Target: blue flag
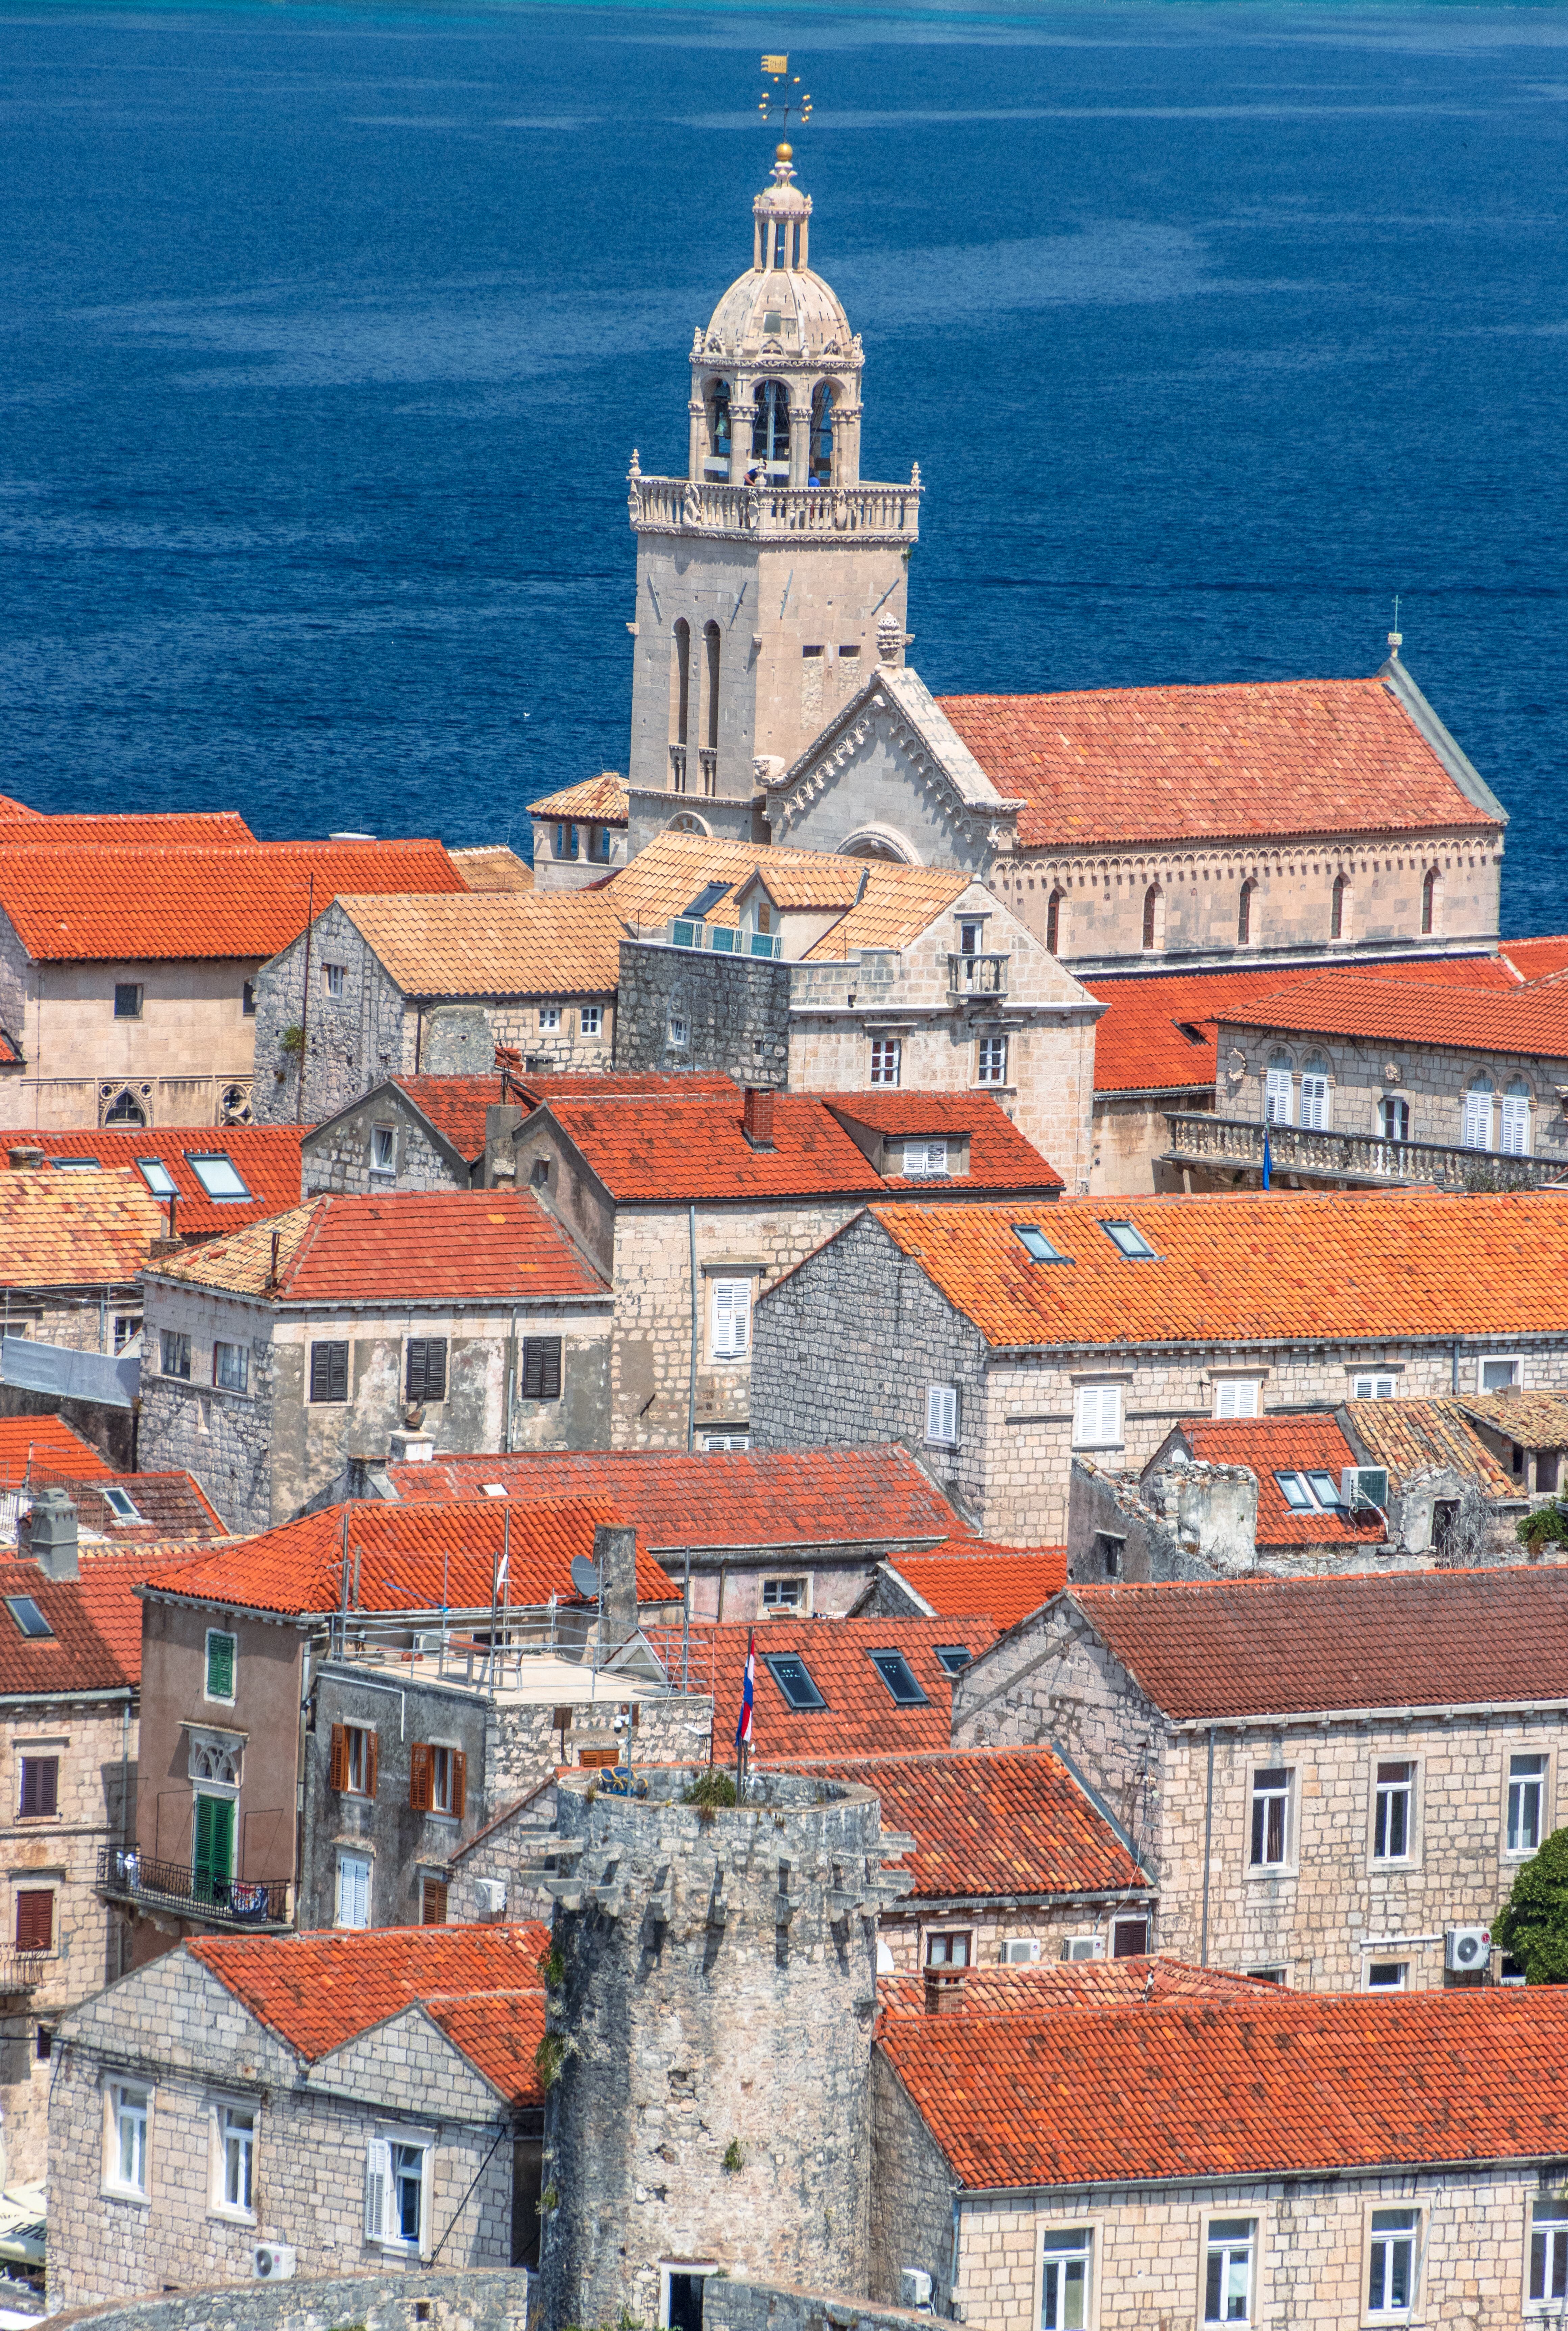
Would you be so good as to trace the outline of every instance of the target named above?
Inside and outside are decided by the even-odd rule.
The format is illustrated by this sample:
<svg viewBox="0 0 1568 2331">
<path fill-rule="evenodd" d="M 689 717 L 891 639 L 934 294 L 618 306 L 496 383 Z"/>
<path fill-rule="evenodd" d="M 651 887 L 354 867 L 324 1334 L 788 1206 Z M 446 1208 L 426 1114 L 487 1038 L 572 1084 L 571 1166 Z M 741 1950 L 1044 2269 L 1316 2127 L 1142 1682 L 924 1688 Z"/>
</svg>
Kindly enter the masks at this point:
<svg viewBox="0 0 1568 2331">
<path fill-rule="evenodd" d="M 1266 1122 L 1263 1149 L 1261 1187 L 1267 1191 L 1271 1185 L 1271 1154 L 1269 1129 Z"/>
</svg>

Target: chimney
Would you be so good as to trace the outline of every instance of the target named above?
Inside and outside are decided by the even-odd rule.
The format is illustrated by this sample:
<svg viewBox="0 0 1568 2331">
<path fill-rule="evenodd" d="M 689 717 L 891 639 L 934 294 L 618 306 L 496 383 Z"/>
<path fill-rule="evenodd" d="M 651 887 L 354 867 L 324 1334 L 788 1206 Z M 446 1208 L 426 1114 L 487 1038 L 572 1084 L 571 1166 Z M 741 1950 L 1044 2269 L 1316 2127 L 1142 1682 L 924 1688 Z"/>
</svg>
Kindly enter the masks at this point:
<svg viewBox="0 0 1568 2331">
<path fill-rule="evenodd" d="M 40 1147 L 17 1144 L 7 1150 L 10 1169 L 19 1171 L 42 1169 L 44 1164 L 44 1151 Z"/>
<path fill-rule="evenodd" d="M 18 1531 L 18 1554 L 34 1561 L 47 1577 L 57 1581 L 79 1577 L 78 1518 L 76 1509 L 63 1489 L 52 1486 L 34 1493 L 30 1514 L 24 1517 Z"/>
<path fill-rule="evenodd" d="M 606 1645 L 613 1647 L 624 1641 L 635 1632 L 638 1622 L 638 1601 L 635 1571 L 636 1535 L 634 1527 L 599 1525 L 594 1529 L 594 1559 L 599 1568 Z"/>
<path fill-rule="evenodd" d="M 963 1991 L 966 1970 L 947 1965 L 942 1968 L 927 1967 L 925 1972 L 925 2012 L 932 2016 L 961 2012 L 963 2007 Z"/>
<path fill-rule="evenodd" d="M 774 1149 L 773 1121 L 774 1096 L 772 1089 L 745 1089 L 743 1106 L 743 1131 L 747 1143 L 755 1150 L 770 1150 Z"/>
</svg>

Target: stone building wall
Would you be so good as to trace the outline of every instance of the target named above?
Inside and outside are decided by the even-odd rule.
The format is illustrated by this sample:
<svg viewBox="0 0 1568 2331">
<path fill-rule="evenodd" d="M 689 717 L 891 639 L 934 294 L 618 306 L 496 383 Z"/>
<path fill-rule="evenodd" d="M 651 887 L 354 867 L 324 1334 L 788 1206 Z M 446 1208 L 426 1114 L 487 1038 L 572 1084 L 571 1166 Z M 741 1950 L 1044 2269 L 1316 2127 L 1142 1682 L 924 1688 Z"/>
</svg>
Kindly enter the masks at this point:
<svg viewBox="0 0 1568 2331">
<path fill-rule="evenodd" d="M 37 1285 L 7 1288 L 0 1297 L 0 1318 L 5 1333 L 24 1334 L 32 1339 L 73 1350 L 115 1356 L 117 1334 L 123 1325 L 125 1337 L 134 1336 L 139 1325 L 142 1308 L 141 1289 L 133 1281 L 117 1285 L 76 1287 Z M 55 1414 L 59 1403 L 49 1394 L 43 1413 Z M 10 1394 L 20 1388 L 5 1387 Z"/>
<path fill-rule="evenodd" d="M 347 2274 L 273 2282 L 254 2280 L 163 2297 L 132 2300 L 90 2315 L 93 2331 L 335 2331 L 347 2321 L 375 2324 L 378 2331 L 414 2331 L 414 2326 L 433 2325 L 436 2331 L 527 2331 L 528 2287 L 525 2270 L 466 2268 L 453 2270 L 426 2269 L 414 2282 L 404 2274 Z"/>
<path fill-rule="evenodd" d="M 1061 1961 L 1068 1937 L 1093 1936 L 1099 1942 L 1101 1956 L 1112 1957 L 1110 1928 L 1114 1918 L 1148 1918 L 1150 1948 L 1162 1948 L 1153 1898 L 1146 1891 L 1113 1898 L 1079 1898 L 1065 1894 L 1040 1900 L 962 1902 L 953 1906 L 904 1904 L 883 1914 L 879 1925 L 879 1971 L 915 1974 L 926 1965 L 926 1944 L 928 1935 L 964 1932 L 971 1936 L 971 1965 L 992 1966 L 1005 1964 L 1007 1945 L 1021 1941 L 1038 1942 L 1041 1965 Z"/>
<path fill-rule="evenodd" d="M 614 1065 L 618 1071 L 677 1073 L 688 1068 L 728 1073 L 744 1086 L 784 1088 L 789 1081 L 791 966 L 782 961 L 716 955 L 643 939 L 622 941 Z"/>
<path fill-rule="evenodd" d="M 311 927 L 261 968 L 256 976 L 254 1115 L 258 1122 L 322 1121 L 389 1073 L 412 1069 L 413 1012 L 341 905 L 334 899 Z M 285 1032 L 304 1027 L 306 1053 L 303 1101 L 299 1094 L 300 1056 L 283 1046 Z M 326 966 L 330 964 L 343 968 L 342 994 L 328 994 Z M 309 958 L 309 995 L 305 997 L 307 940 Z"/>
<path fill-rule="evenodd" d="M 271 1306 L 189 1284 L 148 1278 L 142 1282 L 145 1305 L 138 1441 L 138 1463 L 143 1470 L 187 1470 L 195 1474 L 230 1530 L 259 1531 L 283 1515 L 274 1515 L 272 1452 L 278 1384 Z M 214 1385 L 214 1341 L 238 1343 L 249 1352 L 249 1384 L 243 1394 Z M 191 1336 L 191 1375 L 188 1380 L 162 1375 L 162 1331 L 166 1328 Z"/>
<path fill-rule="evenodd" d="M 951 2316 L 954 2230 L 953 2200 L 956 2180 L 900 2079 L 880 2050 L 874 2050 L 871 2061 L 873 2176 L 868 2289 L 873 2300 L 888 2305 L 900 2299 L 902 2270 L 911 2269 L 931 2276 L 933 2312 L 944 2317 Z"/>
<path fill-rule="evenodd" d="M 301 1147 L 301 1197 L 325 1193 L 361 1196 L 385 1192 L 426 1192 L 475 1186 L 467 1166 L 433 1137 L 427 1126 L 395 1087 L 385 1085 L 306 1137 Z M 394 1170 L 390 1175 L 372 1172 L 373 1132 L 377 1127 L 392 1130 L 394 1137 Z"/>
<path fill-rule="evenodd" d="M 1139 1194 L 1181 1191 L 1183 1185 L 1181 1169 L 1160 1162 L 1173 1145 L 1167 1112 L 1205 1112 L 1215 1108 L 1215 1086 L 1208 1084 L 1190 1089 L 1172 1088 L 1148 1092 L 1098 1092 L 1093 1099 L 1089 1191 L 1091 1194 Z"/>
</svg>

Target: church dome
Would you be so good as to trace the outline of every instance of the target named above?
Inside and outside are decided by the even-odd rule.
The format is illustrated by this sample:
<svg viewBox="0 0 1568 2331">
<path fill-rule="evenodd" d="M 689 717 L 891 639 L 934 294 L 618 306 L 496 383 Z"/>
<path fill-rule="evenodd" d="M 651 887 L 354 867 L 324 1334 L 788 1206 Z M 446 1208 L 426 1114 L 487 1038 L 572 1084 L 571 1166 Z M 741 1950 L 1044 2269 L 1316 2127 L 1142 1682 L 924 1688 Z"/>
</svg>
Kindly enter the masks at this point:
<svg viewBox="0 0 1568 2331">
<path fill-rule="evenodd" d="M 698 362 L 734 362 L 767 356 L 813 366 L 858 366 L 861 358 L 845 311 L 831 286 L 807 265 L 811 199 L 793 185 L 791 147 L 780 145 L 772 183 L 754 200 L 754 265 L 723 294 L 693 354 Z"/>
</svg>

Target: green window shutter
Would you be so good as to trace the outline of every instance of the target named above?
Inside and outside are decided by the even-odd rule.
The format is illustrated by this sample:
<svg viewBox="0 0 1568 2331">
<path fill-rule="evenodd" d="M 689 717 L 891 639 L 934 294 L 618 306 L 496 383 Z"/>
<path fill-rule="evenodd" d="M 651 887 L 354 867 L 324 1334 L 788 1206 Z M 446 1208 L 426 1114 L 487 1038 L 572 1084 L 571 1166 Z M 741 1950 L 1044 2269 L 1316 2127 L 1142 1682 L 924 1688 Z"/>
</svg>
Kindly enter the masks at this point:
<svg viewBox="0 0 1568 2331">
<path fill-rule="evenodd" d="M 231 1800 L 198 1794 L 195 1804 L 194 1870 L 195 1889 L 198 1899 L 211 1899 L 215 1887 L 232 1877 L 235 1805 Z"/>
<path fill-rule="evenodd" d="M 209 1634 L 207 1641 L 207 1674 L 206 1693 L 209 1698 L 232 1699 L 234 1692 L 235 1640 L 232 1635 L 214 1632 Z"/>
</svg>

